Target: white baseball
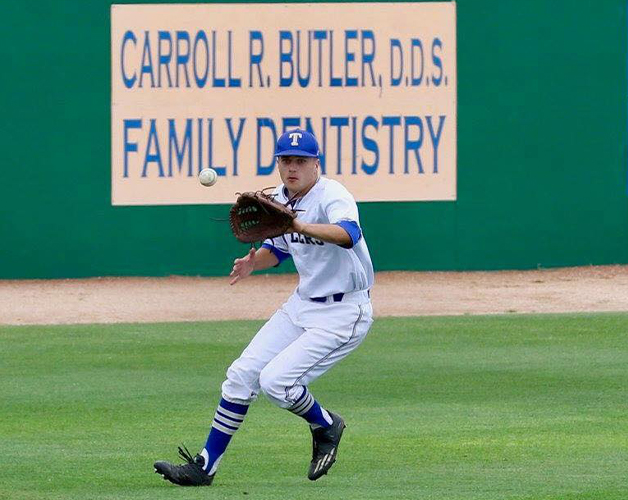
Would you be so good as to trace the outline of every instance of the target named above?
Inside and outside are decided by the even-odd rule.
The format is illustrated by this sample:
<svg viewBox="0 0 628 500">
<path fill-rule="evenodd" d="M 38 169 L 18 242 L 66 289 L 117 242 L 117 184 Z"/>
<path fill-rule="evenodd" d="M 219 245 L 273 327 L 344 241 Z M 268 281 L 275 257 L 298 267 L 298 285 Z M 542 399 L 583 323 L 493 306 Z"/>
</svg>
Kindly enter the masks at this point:
<svg viewBox="0 0 628 500">
<path fill-rule="evenodd" d="M 205 168 L 200 171 L 198 177 L 200 183 L 204 186 L 209 187 L 214 185 L 217 181 L 217 173 L 214 169 L 210 168 Z"/>
</svg>

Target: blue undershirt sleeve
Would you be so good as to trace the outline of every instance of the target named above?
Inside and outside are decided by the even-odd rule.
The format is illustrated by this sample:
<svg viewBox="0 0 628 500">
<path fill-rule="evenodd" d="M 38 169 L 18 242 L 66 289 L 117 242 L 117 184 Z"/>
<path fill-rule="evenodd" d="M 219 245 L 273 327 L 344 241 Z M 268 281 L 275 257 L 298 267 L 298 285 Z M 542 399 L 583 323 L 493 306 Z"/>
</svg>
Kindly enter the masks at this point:
<svg viewBox="0 0 628 500">
<path fill-rule="evenodd" d="M 285 260 L 290 257 L 290 253 L 284 252 L 272 245 L 267 243 L 263 243 L 265 244 L 262 244 L 261 248 L 265 248 L 271 251 L 279 261 L 277 265 L 275 267 L 279 265 Z"/>
<path fill-rule="evenodd" d="M 362 235 L 362 231 L 358 225 L 355 221 L 347 220 L 343 220 L 334 224 L 337 225 L 344 229 L 349 235 L 351 238 L 351 244 L 347 245 L 340 245 L 341 247 L 346 248 L 352 248 L 360 239 Z"/>
</svg>

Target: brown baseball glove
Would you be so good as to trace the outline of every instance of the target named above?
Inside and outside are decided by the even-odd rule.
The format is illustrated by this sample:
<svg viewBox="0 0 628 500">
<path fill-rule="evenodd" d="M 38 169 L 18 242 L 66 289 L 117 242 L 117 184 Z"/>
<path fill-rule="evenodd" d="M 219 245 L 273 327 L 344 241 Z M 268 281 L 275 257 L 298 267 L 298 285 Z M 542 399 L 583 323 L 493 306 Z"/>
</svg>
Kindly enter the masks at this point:
<svg viewBox="0 0 628 500">
<path fill-rule="evenodd" d="M 273 196 L 265 194 L 262 190 L 255 192 L 246 192 L 239 195 L 235 203 L 230 210 L 230 221 L 232 232 L 238 240 L 244 243 L 254 243 L 285 234 L 296 217 L 296 212 L 287 206 L 276 201 Z"/>
</svg>

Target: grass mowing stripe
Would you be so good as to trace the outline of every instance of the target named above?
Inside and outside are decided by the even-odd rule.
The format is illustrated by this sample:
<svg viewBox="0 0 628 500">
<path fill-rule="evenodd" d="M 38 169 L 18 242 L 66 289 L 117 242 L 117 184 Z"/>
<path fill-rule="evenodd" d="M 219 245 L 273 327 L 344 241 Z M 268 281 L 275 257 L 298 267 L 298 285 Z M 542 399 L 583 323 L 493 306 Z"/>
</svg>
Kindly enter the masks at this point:
<svg viewBox="0 0 628 500">
<path fill-rule="evenodd" d="M 176 445 L 184 441 L 193 450 L 203 445 L 226 369 L 262 323 L 246 322 L 0 327 L 0 499 L 193 499 L 200 498 L 399 499 L 622 500 L 628 497 L 625 474 L 628 469 L 628 314 L 577 314 L 395 318 L 378 318 L 363 346 L 310 387 L 324 405 L 342 414 L 348 425 L 336 464 L 328 476 L 312 484 L 305 478 L 310 452 L 310 436 L 302 420 L 269 404 L 263 397 L 255 403 L 225 456 L 214 486 L 208 489 L 182 489 L 166 484 L 151 472 L 154 459 L 176 459 Z"/>
</svg>

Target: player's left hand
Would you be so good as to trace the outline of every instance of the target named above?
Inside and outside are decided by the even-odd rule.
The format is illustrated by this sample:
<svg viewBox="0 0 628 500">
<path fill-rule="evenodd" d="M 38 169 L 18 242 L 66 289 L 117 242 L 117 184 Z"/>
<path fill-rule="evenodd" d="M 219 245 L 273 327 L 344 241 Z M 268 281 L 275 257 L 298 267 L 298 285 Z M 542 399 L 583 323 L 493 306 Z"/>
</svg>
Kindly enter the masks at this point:
<svg viewBox="0 0 628 500">
<path fill-rule="evenodd" d="M 255 267 L 255 260 L 256 252 L 255 248 L 251 248 L 249 252 L 245 257 L 241 258 L 235 259 L 233 268 L 230 274 L 231 279 L 230 281 L 230 285 L 234 285 L 234 284 L 250 275 L 253 271 Z"/>
</svg>

